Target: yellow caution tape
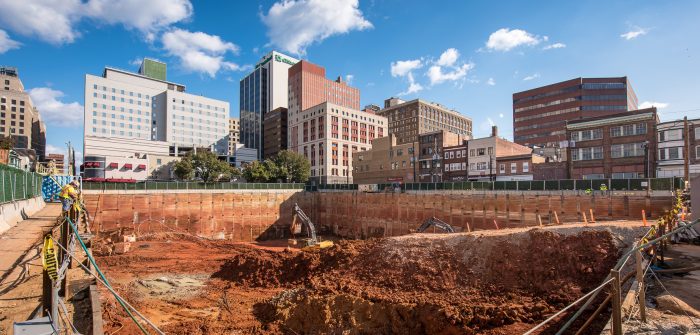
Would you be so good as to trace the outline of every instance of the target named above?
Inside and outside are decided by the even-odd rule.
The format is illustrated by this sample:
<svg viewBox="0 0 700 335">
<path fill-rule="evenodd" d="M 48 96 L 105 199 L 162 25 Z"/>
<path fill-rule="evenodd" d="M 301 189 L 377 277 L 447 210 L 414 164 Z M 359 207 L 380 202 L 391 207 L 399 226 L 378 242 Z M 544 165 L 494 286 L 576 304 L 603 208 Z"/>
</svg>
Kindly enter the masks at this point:
<svg viewBox="0 0 700 335">
<path fill-rule="evenodd" d="M 46 235 L 44 239 L 44 243 L 42 251 L 42 261 L 43 267 L 47 272 L 50 278 L 55 281 L 58 277 L 57 273 L 58 269 L 58 265 L 54 248 L 53 241 L 50 236 L 51 235 Z"/>
</svg>

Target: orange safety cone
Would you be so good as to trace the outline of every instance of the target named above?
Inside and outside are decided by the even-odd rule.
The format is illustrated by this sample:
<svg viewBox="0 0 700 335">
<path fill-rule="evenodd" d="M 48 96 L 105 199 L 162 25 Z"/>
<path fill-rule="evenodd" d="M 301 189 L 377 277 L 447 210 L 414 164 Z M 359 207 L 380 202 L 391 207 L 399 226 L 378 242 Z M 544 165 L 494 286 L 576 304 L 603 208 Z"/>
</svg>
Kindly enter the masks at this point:
<svg viewBox="0 0 700 335">
<path fill-rule="evenodd" d="M 643 226 L 646 227 L 647 225 L 646 214 L 644 208 L 642 211 L 642 216 Z"/>
</svg>

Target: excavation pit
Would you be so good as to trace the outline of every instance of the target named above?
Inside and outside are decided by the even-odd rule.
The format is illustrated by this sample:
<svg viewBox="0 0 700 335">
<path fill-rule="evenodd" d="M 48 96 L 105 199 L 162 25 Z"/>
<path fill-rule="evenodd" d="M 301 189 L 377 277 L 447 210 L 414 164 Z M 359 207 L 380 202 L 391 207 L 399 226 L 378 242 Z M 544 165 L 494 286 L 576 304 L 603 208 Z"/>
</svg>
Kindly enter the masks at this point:
<svg viewBox="0 0 700 335">
<path fill-rule="evenodd" d="M 399 333 L 464 334 L 521 334 L 601 283 L 621 254 L 643 230 L 638 223 L 621 223 L 608 226 L 551 227 L 546 229 L 520 229 L 452 234 L 414 234 L 388 238 L 361 240 L 342 240 L 326 250 L 291 251 L 272 242 L 261 245 L 195 239 L 151 238 L 147 241 L 137 241 L 128 254 L 99 256 L 98 261 L 131 303 L 169 334 L 189 334 L 269 333 L 274 334 L 388 334 Z M 104 289 L 102 295 L 105 324 L 108 332 L 120 329 L 138 331 Z M 543 334 L 552 332 L 563 320 L 543 328 Z"/>
</svg>

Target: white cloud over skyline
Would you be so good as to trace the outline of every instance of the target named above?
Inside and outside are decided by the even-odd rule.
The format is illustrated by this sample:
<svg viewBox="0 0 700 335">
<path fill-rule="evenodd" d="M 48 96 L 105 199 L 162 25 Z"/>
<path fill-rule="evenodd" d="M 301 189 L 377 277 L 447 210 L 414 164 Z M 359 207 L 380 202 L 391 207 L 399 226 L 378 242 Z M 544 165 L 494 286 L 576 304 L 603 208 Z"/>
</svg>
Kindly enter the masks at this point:
<svg viewBox="0 0 700 335">
<path fill-rule="evenodd" d="M 548 36 L 540 37 L 524 30 L 518 29 L 501 28 L 490 35 L 486 43 L 486 49 L 493 51 L 499 51 L 506 52 L 511 50 L 520 46 L 533 46 L 548 40 Z"/>
<path fill-rule="evenodd" d="M 180 65 L 186 70 L 191 72 L 204 73 L 214 78 L 221 69 L 235 71 L 243 69 L 239 65 L 225 60 L 224 55 L 228 52 L 235 54 L 239 52 L 239 47 L 233 43 L 222 40 L 219 36 L 211 35 L 201 32 L 192 32 L 180 29 L 174 29 L 163 34 L 161 39 L 164 49 L 169 55 L 177 57 L 180 61 Z"/>
<path fill-rule="evenodd" d="M 39 112 L 42 119 L 46 124 L 55 125 L 61 127 L 79 127 L 83 125 L 83 114 L 84 110 L 82 105 L 77 102 L 73 102 L 67 103 L 60 100 L 64 97 L 64 92 L 47 87 L 39 87 L 28 90 L 34 105 Z"/>
</svg>

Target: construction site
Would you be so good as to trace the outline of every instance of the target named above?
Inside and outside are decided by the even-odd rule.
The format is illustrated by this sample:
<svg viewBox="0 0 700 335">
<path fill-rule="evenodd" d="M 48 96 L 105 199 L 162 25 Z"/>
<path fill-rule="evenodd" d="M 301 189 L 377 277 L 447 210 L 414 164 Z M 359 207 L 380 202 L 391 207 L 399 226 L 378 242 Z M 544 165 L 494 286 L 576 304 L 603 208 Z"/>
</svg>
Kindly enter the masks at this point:
<svg viewBox="0 0 700 335">
<path fill-rule="evenodd" d="M 17 228 L 44 221 L 33 233 L 32 245 L 4 266 L 0 284 L 0 334 L 37 334 L 35 320 L 46 313 L 47 290 L 42 275 L 42 247 L 47 234 L 68 224 L 67 257 L 73 260 L 64 271 L 64 286 L 59 293 L 58 334 L 530 334 L 699 334 L 700 317 L 699 237 L 690 209 L 689 192 L 675 191 L 445 191 L 385 193 L 353 190 L 307 192 L 299 189 L 113 190 L 85 185 L 82 191 L 83 214 L 74 222 L 60 223 L 60 205 L 50 203 L 2 234 L 2 251 L 22 248 L 7 245 Z M 49 238 L 61 245 L 61 237 Z"/>
</svg>

